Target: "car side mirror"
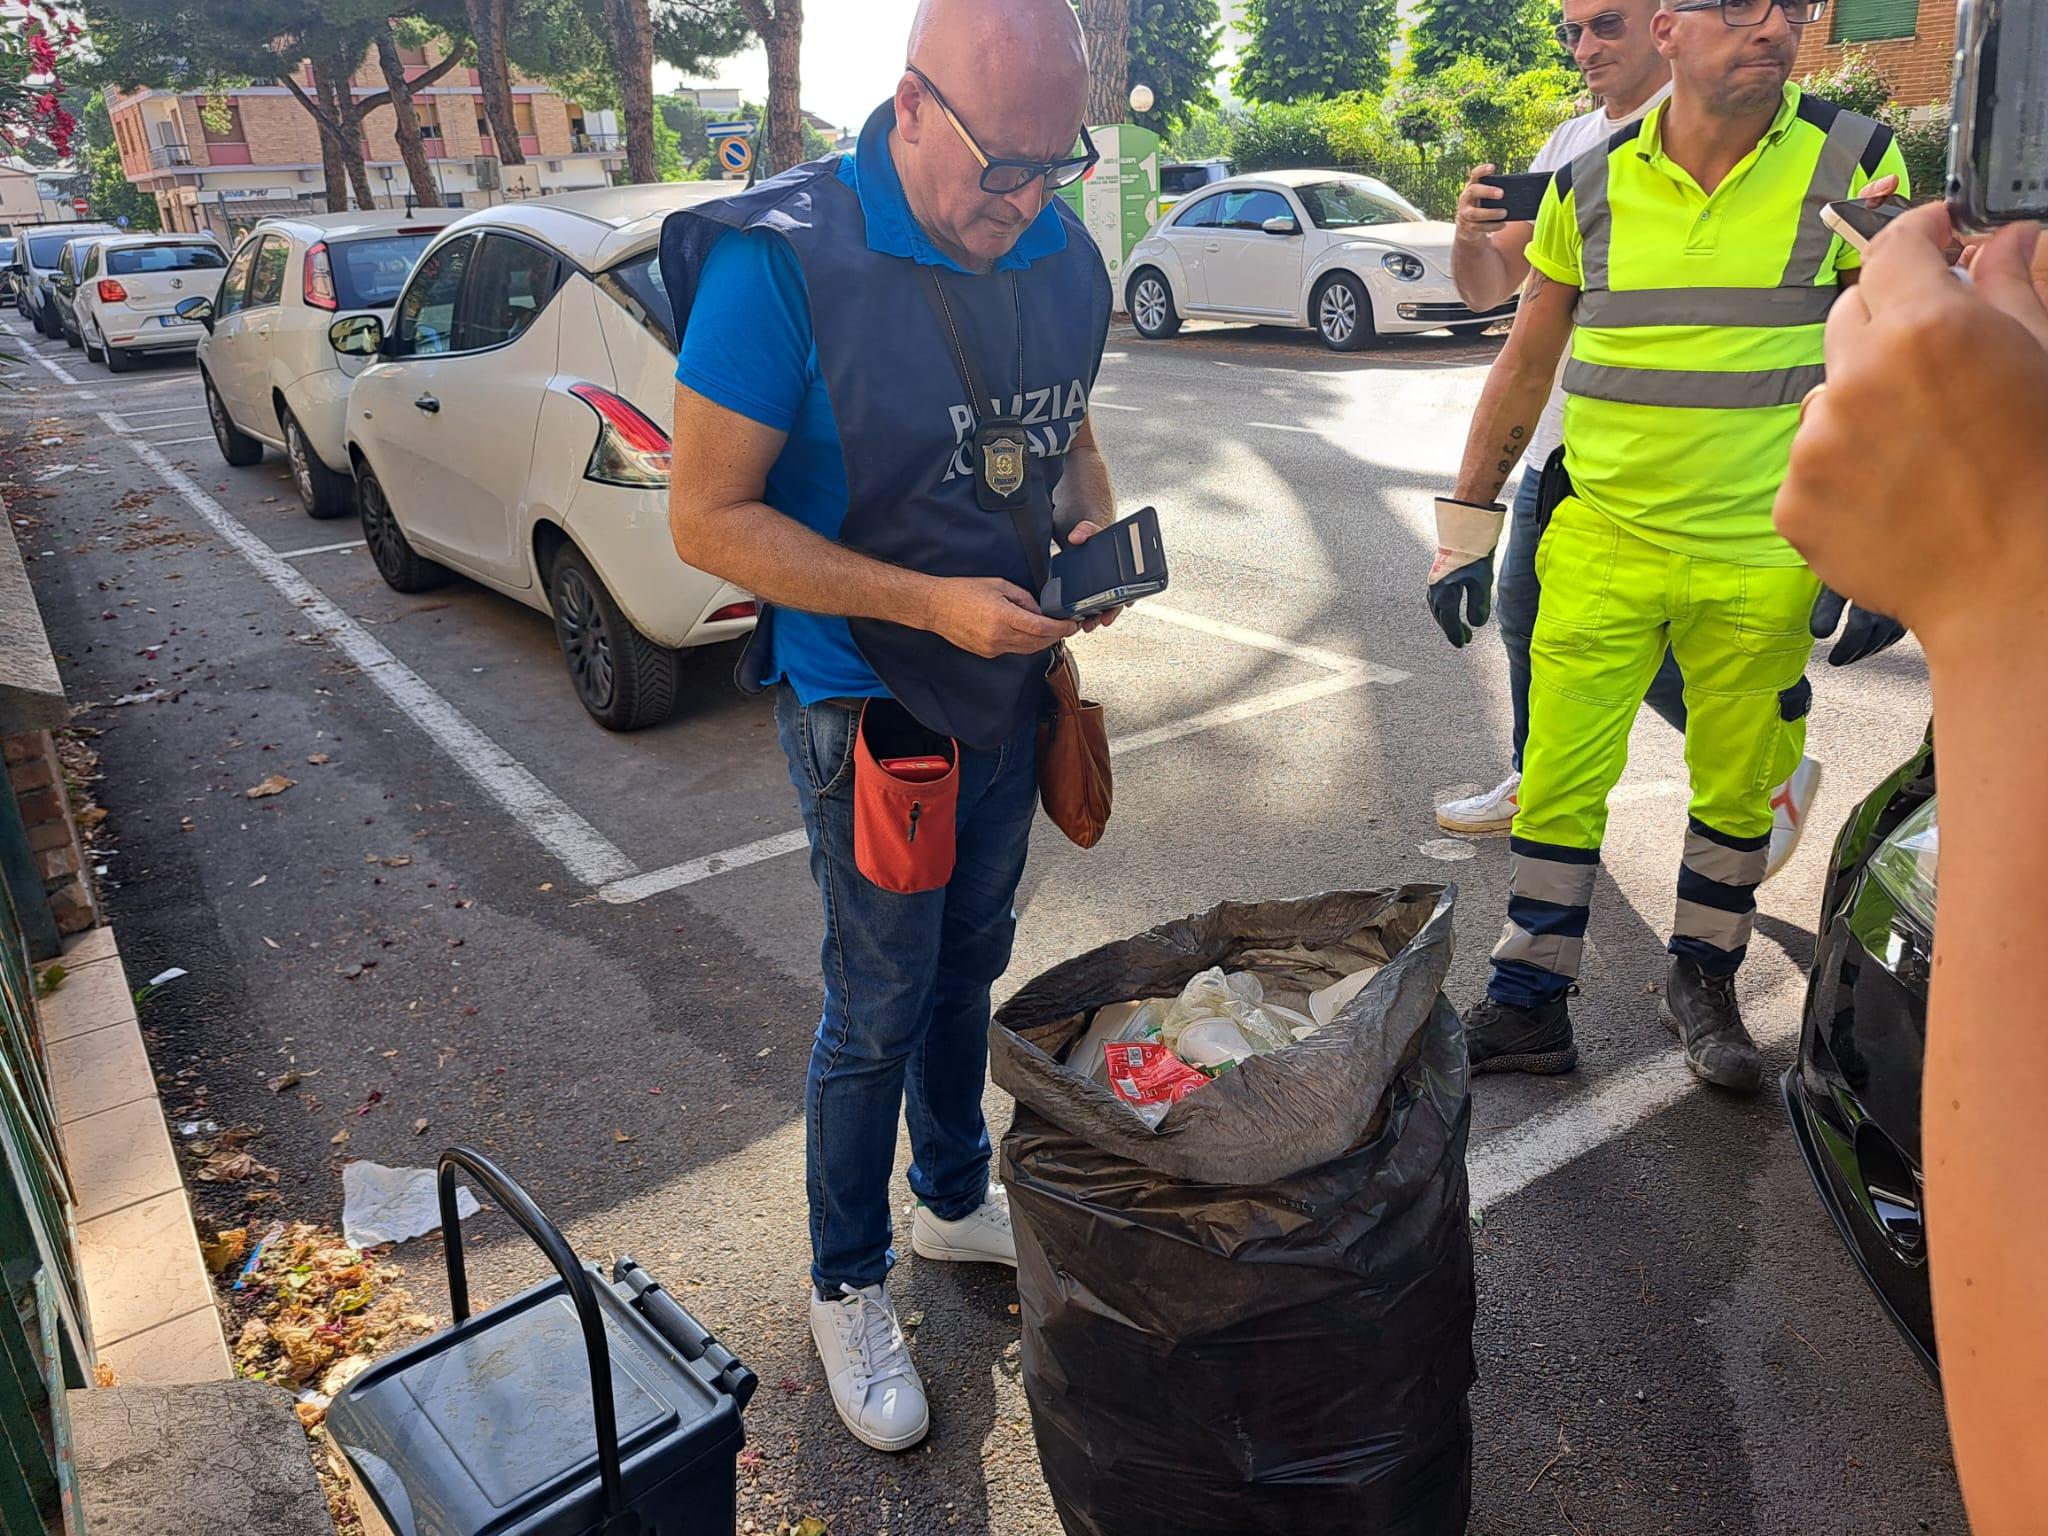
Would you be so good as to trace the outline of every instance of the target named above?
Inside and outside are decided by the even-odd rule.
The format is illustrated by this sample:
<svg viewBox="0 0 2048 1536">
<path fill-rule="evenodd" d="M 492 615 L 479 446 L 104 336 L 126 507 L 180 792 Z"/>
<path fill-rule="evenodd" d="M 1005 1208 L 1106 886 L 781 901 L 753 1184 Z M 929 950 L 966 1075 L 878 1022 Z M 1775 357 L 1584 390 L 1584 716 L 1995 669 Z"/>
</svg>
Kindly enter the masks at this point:
<svg viewBox="0 0 2048 1536">
<path fill-rule="evenodd" d="M 1284 215 L 1268 218 L 1261 226 L 1265 233 L 1273 235 L 1291 236 L 1300 234 L 1300 225 L 1294 217 Z"/>
<path fill-rule="evenodd" d="M 210 334 L 213 330 L 214 314 L 213 299 L 202 296 L 195 296 L 179 301 L 174 308 L 174 313 L 182 319 L 199 322 Z"/>
<path fill-rule="evenodd" d="M 341 318 L 332 323 L 328 330 L 328 339 L 333 350 L 342 355 L 365 357 L 374 356 L 380 351 L 384 340 L 384 332 L 382 320 L 374 315 L 358 315 Z"/>
</svg>

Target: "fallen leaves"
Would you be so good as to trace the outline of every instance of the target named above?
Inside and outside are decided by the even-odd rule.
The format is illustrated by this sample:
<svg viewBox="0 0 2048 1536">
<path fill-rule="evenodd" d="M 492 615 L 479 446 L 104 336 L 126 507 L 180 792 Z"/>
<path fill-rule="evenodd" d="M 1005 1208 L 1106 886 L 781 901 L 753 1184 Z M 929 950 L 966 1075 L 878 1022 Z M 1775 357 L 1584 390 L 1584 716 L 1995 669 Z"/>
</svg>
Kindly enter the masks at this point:
<svg viewBox="0 0 2048 1536">
<path fill-rule="evenodd" d="M 634 1142 L 637 1138 L 621 1129 L 614 1129 L 614 1143 L 625 1144 Z"/>
<path fill-rule="evenodd" d="M 195 1176 L 199 1181 L 213 1183 L 259 1181 L 275 1185 L 279 1180 L 278 1170 L 261 1162 L 243 1148 L 229 1148 L 215 1151 L 205 1159 Z"/>
<path fill-rule="evenodd" d="M 329 754 L 322 752 L 308 755 L 306 759 L 307 764 L 314 766 L 323 766 L 329 764 L 332 760 Z"/>
<path fill-rule="evenodd" d="M 200 1242 L 202 1257 L 208 1270 L 217 1273 L 223 1272 L 237 1263 L 246 1255 L 249 1245 L 247 1228 L 239 1227 L 218 1231 L 212 1239 L 202 1238 Z"/>
<path fill-rule="evenodd" d="M 270 797 L 281 794 L 296 786 L 296 781 L 282 774 L 272 773 L 244 792 L 245 797 L 252 800 Z"/>
<path fill-rule="evenodd" d="M 297 1069 L 289 1069 L 283 1073 L 269 1079 L 266 1085 L 269 1091 L 274 1094 L 281 1094 L 299 1085 L 305 1078 Z"/>
</svg>

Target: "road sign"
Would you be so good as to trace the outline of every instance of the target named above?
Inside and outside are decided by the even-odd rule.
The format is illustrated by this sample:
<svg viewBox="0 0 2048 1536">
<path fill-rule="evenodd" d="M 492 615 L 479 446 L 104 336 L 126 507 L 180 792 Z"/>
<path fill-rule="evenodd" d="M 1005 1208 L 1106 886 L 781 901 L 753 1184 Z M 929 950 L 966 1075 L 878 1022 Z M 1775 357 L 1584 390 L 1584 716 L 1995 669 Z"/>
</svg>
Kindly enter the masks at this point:
<svg viewBox="0 0 2048 1536">
<path fill-rule="evenodd" d="M 73 199 L 72 205 L 75 213 L 82 216 L 89 211 L 89 200 L 85 197 L 81 196 Z"/>
<path fill-rule="evenodd" d="M 730 177 L 743 177 L 752 166 L 754 155 L 753 147 L 748 137 L 733 136 L 720 139 L 717 144 L 717 156 L 720 166 Z"/>
</svg>

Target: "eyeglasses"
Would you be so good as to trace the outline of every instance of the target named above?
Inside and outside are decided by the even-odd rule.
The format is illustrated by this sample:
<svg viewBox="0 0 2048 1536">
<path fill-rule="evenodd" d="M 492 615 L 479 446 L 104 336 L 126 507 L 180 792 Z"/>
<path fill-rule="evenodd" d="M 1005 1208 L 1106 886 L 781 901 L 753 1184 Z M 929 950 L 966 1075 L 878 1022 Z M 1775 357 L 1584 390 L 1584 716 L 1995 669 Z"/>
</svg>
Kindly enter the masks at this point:
<svg viewBox="0 0 2048 1536">
<path fill-rule="evenodd" d="M 1085 127 L 1080 131 L 1085 154 L 1047 162 L 990 156 L 981 147 L 931 81 L 913 65 L 906 68 L 919 81 L 981 166 L 980 187 L 984 192 L 1001 197 L 1017 193 L 1042 178 L 1050 191 L 1064 188 L 1083 178 L 1098 162 L 1100 155 Z"/>
<path fill-rule="evenodd" d="M 1610 11 L 1597 15 L 1585 23 L 1565 22 L 1552 29 L 1559 43 L 1568 50 L 1575 51 L 1584 33 L 1590 31 L 1600 40 L 1612 41 L 1624 36 L 1628 28 L 1628 17 L 1622 13 Z"/>
<path fill-rule="evenodd" d="M 1689 0 L 1669 7 L 1675 13 L 1718 9 L 1726 26 L 1741 28 L 1761 26 L 1774 8 L 1782 8 L 1789 26 L 1802 27 L 1818 22 L 1825 8 L 1826 0 Z"/>
</svg>

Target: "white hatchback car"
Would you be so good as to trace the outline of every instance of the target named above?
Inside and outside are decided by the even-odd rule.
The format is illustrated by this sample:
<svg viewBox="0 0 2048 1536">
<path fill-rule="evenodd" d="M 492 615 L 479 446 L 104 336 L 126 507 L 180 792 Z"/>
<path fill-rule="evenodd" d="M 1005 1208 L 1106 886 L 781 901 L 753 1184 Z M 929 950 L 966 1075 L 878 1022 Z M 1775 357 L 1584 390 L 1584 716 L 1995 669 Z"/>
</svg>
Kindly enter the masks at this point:
<svg viewBox="0 0 2048 1536">
<path fill-rule="evenodd" d="M 1333 351 L 1359 350 L 1383 336 L 1434 330 L 1478 332 L 1515 312 L 1515 301 L 1480 315 L 1463 304 L 1452 281 L 1449 264 L 1454 224 L 1430 220 L 1385 184 L 1369 177 L 1324 170 L 1285 170 L 1230 178 L 1186 199 L 1132 250 L 1125 287 L 1127 309 L 1140 336 L 1161 340 L 1177 334 L 1184 319 L 1220 319 L 1313 329 Z"/>
<path fill-rule="evenodd" d="M 373 211 L 260 220 L 242 240 L 211 296 L 186 300 L 175 311 L 205 328 L 198 355 L 210 424 L 224 458 L 233 466 L 254 465 L 267 445 L 284 451 L 305 509 L 314 517 L 342 517 L 354 507 L 344 434 L 346 399 L 360 361 L 335 353 L 326 334 L 335 318 L 389 309 L 421 249 L 461 210 L 421 209 L 409 212 Z"/>
<path fill-rule="evenodd" d="M 683 564 L 672 545 L 667 508 L 675 337 L 657 260 L 662 220 L 674 208 L 724 191 L 717 183 L 678 183 L 575 192 L 476 211 L 448 228 L 421 257 L 387 325 L 375 317 L 338 321 L 333 328 L 337 350 L 376 357 L 355 379 L 346 429 L 365 538 L 383 579 L 400 592 L 420 591 L 456 571 L 551 615 L 578 697 L 592 717 L 611 730 L 632 730 L 667 718 L 679 683 L 677 650 L 732 638 L 752 628 L 758 607 L 747 593 Z"/>
<path fill-rule="evenodd" d="M 139 354 L 194 350 L 203 333 L 202 326 L 174 312 L 183 299 L 212 293 L 228 260 L 210 234 L 146 234 L 101 238 L 87 247 L 70 304 L 86 356 L 102 361 L 113 373 L 126 372 L 135 366 Z"/>
</svg>

